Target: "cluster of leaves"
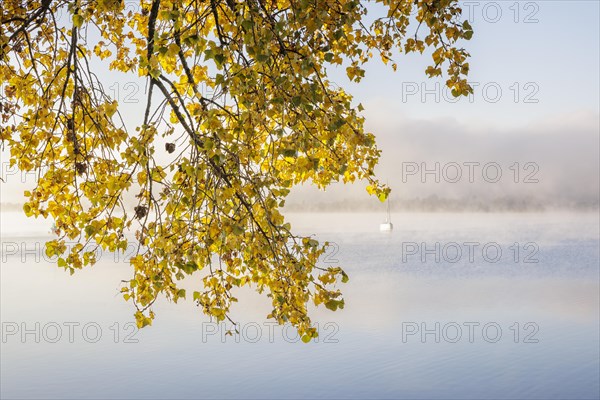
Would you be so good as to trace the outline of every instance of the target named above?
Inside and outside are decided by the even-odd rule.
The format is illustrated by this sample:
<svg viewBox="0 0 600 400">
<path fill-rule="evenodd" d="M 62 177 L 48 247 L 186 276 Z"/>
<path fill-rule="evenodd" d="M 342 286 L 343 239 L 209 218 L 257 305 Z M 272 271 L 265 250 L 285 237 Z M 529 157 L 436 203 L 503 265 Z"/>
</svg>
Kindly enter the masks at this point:
<svg viewBox="0 0 600 400">
<path fill-rule="evenodd" d="M 37 186 L 26 194 L 25 214 L 54 218 L 58 237 L 46 245 L 47 254 L 59 256 L 58 264 L 72 272 L 96 261 L 90 243 L 110 251 L 124 250 L 130 241 L 138 242 L 138 252 L 130 260 L 134 275 L 122 287 L 123 296 L 135 304 L 138 326 L 148 325 L 154 317 L 151 306 L 161 294 L 174 301 L 187 296 L 179 283 L 186 276 L 202 270 L 204 285 L 191 295 L 204 312 L 221 320 L 228 318 L 236 287 L 249 285 L 273 299 L 270 318 L 296 326 L 305 341 L 317 335 L 307 312 L 310 303 L 335 310 L 344 304 L 336 282 L 348 280 L 340 267 L 320 268 L 317 263 L 328 244 L 294 234 L 280 211 L 293 185 L 309 181 L 321 188 L 337 181 L 367 180 L 369 192 L 384 201 L 390 189 L 378 182 L 373 171 L 380 154 L 372 134 L 363 130 L 362 106 L 353 107 L 351 96 L 327 79 L 327 65 L 345 66 L 349 79 L 358 82 L 365 74 L 364 64 L 376 54 L 387 64 L 395 52 L 422 52 L 430 45 L 434 62 L 425 72 L 430 76 L 441 75 L 445 65 L 449 84 L 456 96 L 469 94 L 467 53 L 455 44 L 472 36 L 470 24 L 461 21 L 461 11 L 455 0 L 379 0 L 387 14 L 366 26 L 367 5 L 357 0 L 142 0 L 134 10 L 119 0 L 33 1 L 3 0 L 0 19 L 0 80 L 5 88 L 0 95 L 0 140 L 10 148 L 11 162 L 24 171 L 38 171 Z M 135 73 L 147 81 L 145 112 L 133 131 L 123 120 L 120 105 L 105 92 L 101 76 L 93 68 L 103 61 L 113 73 Z M 67 249 L 66 240 L 77 240 L 80 245 Z M 415 25 L 414 34 L 407 34 L 408 27 Z"/>
</svg>

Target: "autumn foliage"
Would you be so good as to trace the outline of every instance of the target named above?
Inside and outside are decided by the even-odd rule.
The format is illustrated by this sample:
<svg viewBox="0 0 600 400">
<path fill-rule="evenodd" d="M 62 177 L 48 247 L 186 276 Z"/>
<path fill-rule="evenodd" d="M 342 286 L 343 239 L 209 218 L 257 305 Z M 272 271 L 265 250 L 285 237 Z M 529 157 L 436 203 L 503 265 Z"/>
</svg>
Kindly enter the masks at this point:
<svg viewBox="0 0 600 400">
<path fill-rule="evenodd" d="M 344 68 L 350 81 L 359 82 L 365 74 L 365 63 L 376 58 L 396 69 L 395 54 L 425 51 L 433 59 L 425 74 L 432 76 L 444 75 L 455 96 L 469 94 L 467 52 L 457 44 L 473 35 L 455 0 L 376 1 L 371 4 L 355 0 L 190 0 L 186 1 L 144 0 L 131 4 L 116 0 L 36 1 L 2 0 L 0 30 L 0 80 L 4 89 L 0 96 L 0 139 L 10 150 L 10 161 L 24 171 L 40 171 L 36 187 L 26 193 L 25 214 L 55 220 L 57 238 L 47 243 L 47 254 L 59 256 L 58 264 L 71 272 L 96 262 L 92 244 L 108 251 L 124 250 L 133 241 L 139 250 L 131 259 L 132 276 L 122 287 L 123 296 L 135 304 L 138 326 L 148 325 L 154 317 L 151 306 L 160 295 L 176 302 L 183 297 L 193 299 L 205 313 L 222 320 L 229 317 L 236 288 L 248 285 L 272 298 L 271 319 L 296 326 L 305 341 L 316 335 L 307 312 L 310 303 L 336 310 L 344 305 L 337 283 L 349 279 L 340 267 L 321 268 L 317 262 L 328 244 L 295 234 L 280 211 L 293 185 L 309 181 L 323 189 L 333 182 L 369 181 L 368 191 L 384 200 L 390 190 L 373 176 L 379 154 L 374 135 L 363 130 L 362 106 L 328 78 L 328 67 Z M 123 116 L 123 107 L 106 89 L 117 74 L 128 74 L 146 82 L 143 114 Z M 202 269 L 203 285 L 191 294 L 180 288 L 181 279 Z M 67 249 L 66 241 L 76 241 L 80 244 Z"/>
</svg>

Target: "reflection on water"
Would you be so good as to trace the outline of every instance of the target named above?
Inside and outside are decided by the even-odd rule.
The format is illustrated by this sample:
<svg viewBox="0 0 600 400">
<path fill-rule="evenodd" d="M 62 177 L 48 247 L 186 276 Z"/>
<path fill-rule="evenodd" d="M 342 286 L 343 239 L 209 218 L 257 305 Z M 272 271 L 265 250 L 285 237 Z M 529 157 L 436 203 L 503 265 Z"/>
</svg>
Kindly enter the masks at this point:
<svg viewBox="0 0 600 400">
<path fill-rule="evenodd" d="M 25 220 L 13 214 L 2 214 L 1 314 L 3 333 L 1 365 L 1 398 L 367 398 L 597 398 L 599 394 L 599 288 L 598 218 L 597 214 L 394 214 L 394 232 L 377 232 L 381 216 L 369 214 L 296 214 L 289 217 L 296 229 L 333 243 L 323 263 L 341 264 L 351 277 L 343 287 L 347 308 L 334 313 L 319 308 L 314 313 L 321 335 L 318 343 L 300 344 L 291 329 L 272 326 L 265 318 L 269 310 L 268 300 L 244 289 L 234 313 L 240 323 L 241 336 L 225 336 L 225 329 L 208 321 L 191 302 L 175 305 L 163 302 L 156 306 L 157 319 L 152 327 L 137 332 L 130 326 L 132 310 L 118 295 L 119 281 L 131 275 L 124 258 L 104 253 L 96 266 L 70 276 L 44 259 L 35 246 L 44 239 L 49 224 Z M 198 280 L 185 282 L 191 289 Z"/>
</svg>

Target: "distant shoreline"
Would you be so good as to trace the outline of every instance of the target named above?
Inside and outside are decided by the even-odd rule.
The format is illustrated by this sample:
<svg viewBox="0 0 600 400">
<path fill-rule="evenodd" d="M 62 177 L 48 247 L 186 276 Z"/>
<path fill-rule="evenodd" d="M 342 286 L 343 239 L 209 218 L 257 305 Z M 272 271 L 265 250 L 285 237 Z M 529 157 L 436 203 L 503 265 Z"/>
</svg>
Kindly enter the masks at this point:
<svg viewBox="0 0 600 400">
<path fill-rule="evenodd" d="M 457 213 L 461 212 L 494 213 L 567 212 L 600 212 L 600 204 L 596 202 L 584 203 L 565 203 L 545 204 L 537 202 L 500 199 L 488 202 L 480 201 L 471 201 L 440 199 L 415 199 L 411 200 L 400 200 L 392 201 L 391 212 L 422 213 Z M 385 212 L 385 206 L 374 198 L 373 201 L 351 201 L 310 203 L 306 202 L 288 202 L 281 211 L 288 213 L 304 212 L 311 213 L 334 213 L 367 212 L 378 213 Z M 23 204 L 14 203 L 0 203 L 0 212 L 23 212 Z"/>
<path fill-rule="evenodd" d="M 600 203 L 598 199 L 589 201 L 566 201 L 544 202 L 534 199 L 506 197 L 490 200 L 478 198 L 468 198 L 456 199 L 442 198 L 435 196 L 430 196 L 425 198 L 401 199 L 391 199 L 390 208 L 392 212 L 488 212 L 492 213 L 513 212 L 537 212 L 568 211 L 587 212 L 600 210 Z M 350 200 L 330 202 L 320 202 L 316 203 L 291 201 L 287 202 L 284 211 L 291 212 L 350 212 L 354 211 L 371 212 L 385 212 L 385 205 L 373 198 L 366 201 L 354 201 Z"/>
</svg>

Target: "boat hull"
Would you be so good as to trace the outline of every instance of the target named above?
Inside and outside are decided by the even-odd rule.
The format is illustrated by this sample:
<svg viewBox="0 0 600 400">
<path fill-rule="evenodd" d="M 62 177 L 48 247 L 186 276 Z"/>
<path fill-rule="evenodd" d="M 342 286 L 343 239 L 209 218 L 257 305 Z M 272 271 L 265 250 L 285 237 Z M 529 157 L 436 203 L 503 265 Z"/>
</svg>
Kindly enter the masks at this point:
<svg viewBox="0 0 600 400">
<path fill-rule="evenodd" d="M 380 231 L 392 231 L 393 229 L 393 225 L 390 221 L 389 223 L 384 223 L 380 224 Z"/>
</svg>

